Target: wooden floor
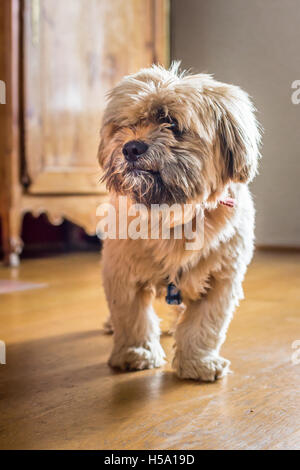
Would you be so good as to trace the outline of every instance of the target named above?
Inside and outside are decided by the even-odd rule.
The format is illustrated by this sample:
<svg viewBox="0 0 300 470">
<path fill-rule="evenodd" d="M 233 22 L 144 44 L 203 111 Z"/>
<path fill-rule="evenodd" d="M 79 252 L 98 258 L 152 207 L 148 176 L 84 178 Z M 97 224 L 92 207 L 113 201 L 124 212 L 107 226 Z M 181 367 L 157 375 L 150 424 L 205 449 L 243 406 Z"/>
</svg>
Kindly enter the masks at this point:
<svg viewBox="0 0 300 470">
<path fill-rule="evenodd" d="M 158 310 L 163 319 L 162 343 L 168 358 L 168 364 L 162 369 L 130 373 L 120 373 L 110 370 L 106 363 L 112 343 L 112 337 L 103 334 L 101 330 L 107 311 L 100 279 L 100 262 L 98 254 L 76 255 L 38 260 L 25 260 L 19 270 L 0 268 L 0 279 L 11 279 L 37 283 L 46 283 L 48 287 L 0 295 L 0 339 L 7 344 L 7 365 L 0 365 L 0 449 L 272 449 L 300 449 L 300 366 L 292 363 L 292 343 L 300 338 L 300 254 L 286 253 L 258 252 L 248 272 L 245 284 L 246 300 L 242 302 L 231 325 L 222 354 L 232 361 L 233 374 L 213 384 L 180 381 L 174 376 L 170 366 L 172 354 L 172 338 L 166 334 L 172 320 L 167 306 L 160 303 Z"/>
</svg>

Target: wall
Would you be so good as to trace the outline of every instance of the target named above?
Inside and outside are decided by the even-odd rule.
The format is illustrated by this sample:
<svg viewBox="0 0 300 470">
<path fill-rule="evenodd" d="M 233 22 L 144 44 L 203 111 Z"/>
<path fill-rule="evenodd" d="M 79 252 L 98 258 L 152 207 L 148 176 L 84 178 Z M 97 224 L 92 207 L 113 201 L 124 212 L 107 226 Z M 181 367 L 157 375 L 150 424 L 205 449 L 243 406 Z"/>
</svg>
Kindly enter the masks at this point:
<svg viewBox="0 0 300 470">
<path fill-rule="evenodd" d="M 257 244 L 269 245 L 300 246 L 300 105 L 292 104 L 291 97 L 292 93 L 291 84 L 296 80 L 300 80 L 300 0 L 172 0 L 171 5 L 171 59 L 181 59 L 183 67 L 192 69 L 196 72 L 206 72 L 213 73 L 216 79 L 240 85 L 252 96 L 259 111 L 258 118 L 264 128 L 263 147 L 260 174 L 252 184 L 257 210 Z"/>
</svg>

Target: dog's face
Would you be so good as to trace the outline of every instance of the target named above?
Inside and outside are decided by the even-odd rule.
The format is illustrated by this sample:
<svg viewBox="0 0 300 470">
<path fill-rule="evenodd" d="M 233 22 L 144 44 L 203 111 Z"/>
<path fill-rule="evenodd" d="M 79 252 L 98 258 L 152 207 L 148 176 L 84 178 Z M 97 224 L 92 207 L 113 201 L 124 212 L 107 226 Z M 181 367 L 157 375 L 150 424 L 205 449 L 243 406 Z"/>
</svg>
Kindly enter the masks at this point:
<svg viewBox="0 0 300 470">
<path fill-rule="evenodd" d="M 204 201 L 215 201 L 230 181 L 247 182 L 255 175 L 257 166 L 259 134 L 251 103 L 247 95 L 237 87 L 217 82 L 207 75 L 186 75 L 178 73 L 178 68 L 176 64 L 169 70 L 155 66 L 125 78 L 111 91 L 104 117 L 99 150 L 99 160 L 104 170 L 103 178 L 108 188 L 119 194 L 130 196 L 136 202 L 143 203 L 148 206 L 156 203 L 185 203 L 193 200 Z"/>
</svg>

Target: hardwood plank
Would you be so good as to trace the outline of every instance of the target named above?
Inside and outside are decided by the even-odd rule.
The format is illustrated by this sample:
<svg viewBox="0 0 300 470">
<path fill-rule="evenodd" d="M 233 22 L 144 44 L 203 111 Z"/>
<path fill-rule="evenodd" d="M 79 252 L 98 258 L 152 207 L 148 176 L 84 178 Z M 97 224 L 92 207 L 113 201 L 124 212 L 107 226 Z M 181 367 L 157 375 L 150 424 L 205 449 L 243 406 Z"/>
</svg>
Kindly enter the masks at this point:
<svg viewBox="0 0 300 470">
<path fill-rule="evenodd" d="M 173 319 L 168 306 L 158 302 L 157 309 L 162 319 L 162 344 L 167 354 L 168 362 L 164 368 L 144 372 L 119 373 L 111 370 L 106 364 L 113 337 L 102 334 L 101 325 L 108 314 L 100 279 L 100 256 L 96 254 L 82 254 L 35 260 L 24 260 L 19 269 L 0 269 L 0 279 L 11 279 L 48 284 L 46 288 L 0 295 L 0 338 L 7 343 L 7 365 L 0 365 L 0 449 L 93 449 L 299 449 L 300 445 L 300 365 L 292 364 L 292 342 L 300 338 L 299 294 L 300 266 L 300 253 L 257 252 L 246 278 L 245 286 L 246 300 L 242 302 L 231 325 L 222 354 L 231 360 L 234 373 L 214 384 L 207 384 L 177 380 L 170 367 L 173 340 L 167 333 Z"/>
</svg>

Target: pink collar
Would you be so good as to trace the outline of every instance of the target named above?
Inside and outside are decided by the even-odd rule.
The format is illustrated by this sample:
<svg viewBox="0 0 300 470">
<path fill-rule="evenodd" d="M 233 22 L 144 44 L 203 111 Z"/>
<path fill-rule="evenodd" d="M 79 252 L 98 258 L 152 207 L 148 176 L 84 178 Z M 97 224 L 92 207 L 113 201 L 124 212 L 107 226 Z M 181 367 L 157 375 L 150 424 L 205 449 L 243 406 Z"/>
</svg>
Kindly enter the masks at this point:
<svg viewBox="0 0 300 470">
<path fill-rule="evenodd" d="M 228 198 L 219 201 L 220 204 L 233 208 L 235 205 L 235 200 L 233 198 L 227 197 Z"/>
</svg>

